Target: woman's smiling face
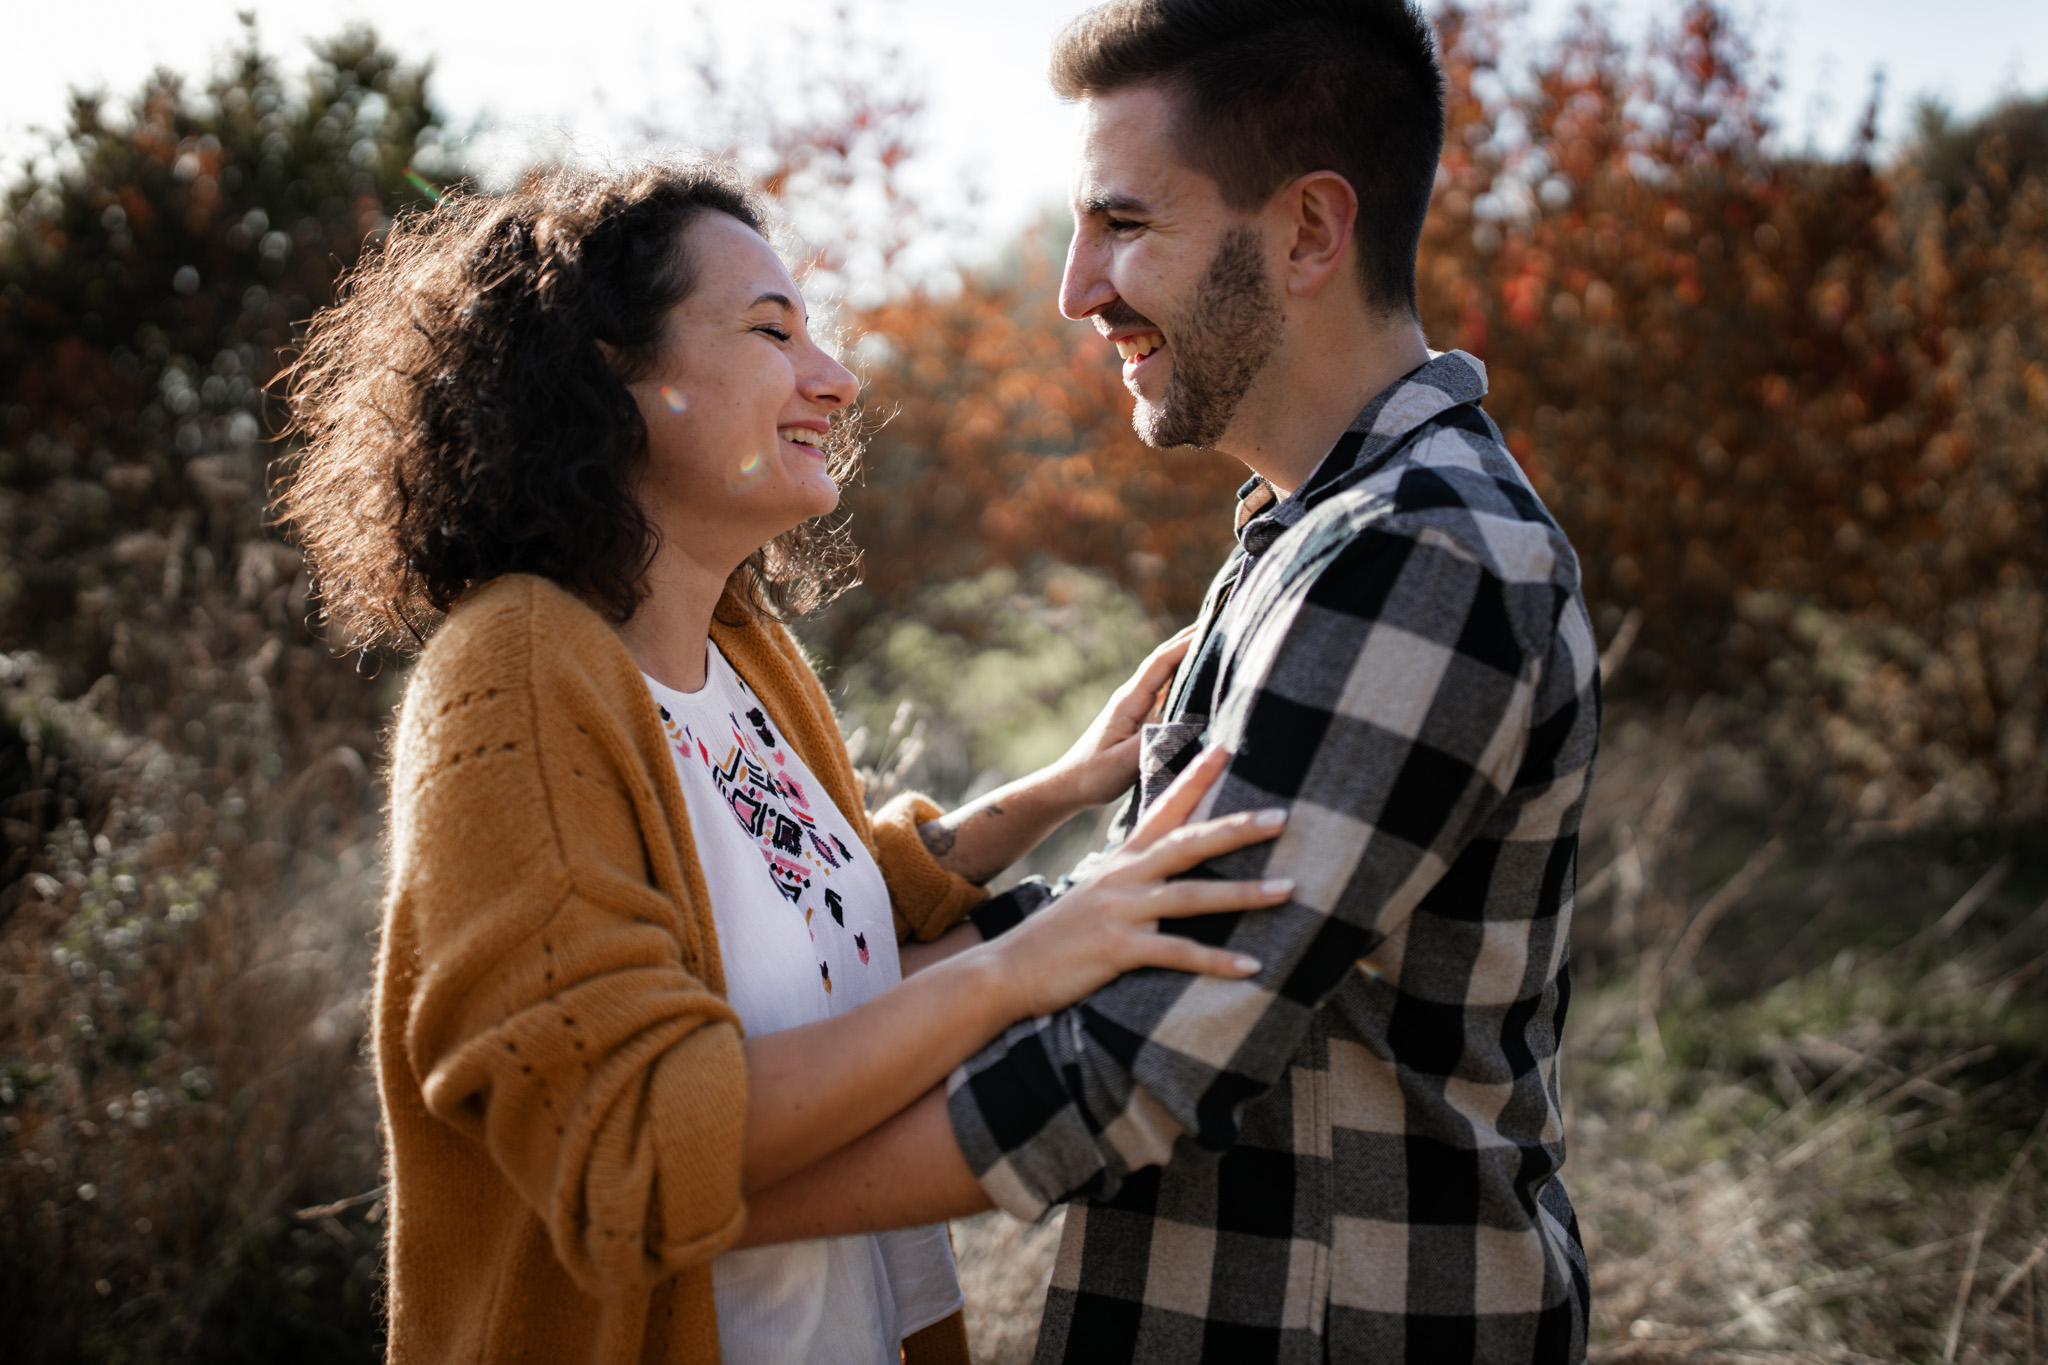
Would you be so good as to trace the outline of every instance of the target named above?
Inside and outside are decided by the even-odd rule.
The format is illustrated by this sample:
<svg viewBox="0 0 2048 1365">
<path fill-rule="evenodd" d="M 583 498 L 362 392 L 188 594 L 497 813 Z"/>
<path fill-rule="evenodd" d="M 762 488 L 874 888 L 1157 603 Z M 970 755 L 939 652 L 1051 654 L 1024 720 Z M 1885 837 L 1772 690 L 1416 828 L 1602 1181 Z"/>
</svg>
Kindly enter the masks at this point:
<svg viewBox="0 0 2048 1365">
<path fill-rule="evenodd" d="M 648 432 L 647 457 L 635 492 L 666 542 L 708 567 L 728 571 L 774 537 L 837 506 L 840 489 L 829 474 L 825 447 L 831 414 L 851 402 L 859 387 L 855 377 L 810 338 L 804 301 L 782 261 L 759 234 L 725 213 L 709 212 L 685 229 L 684 244 L 695 274 L 693 289 L 667 316 L 662 352 L 647 374 L 630 384 Z"/>
</svg>

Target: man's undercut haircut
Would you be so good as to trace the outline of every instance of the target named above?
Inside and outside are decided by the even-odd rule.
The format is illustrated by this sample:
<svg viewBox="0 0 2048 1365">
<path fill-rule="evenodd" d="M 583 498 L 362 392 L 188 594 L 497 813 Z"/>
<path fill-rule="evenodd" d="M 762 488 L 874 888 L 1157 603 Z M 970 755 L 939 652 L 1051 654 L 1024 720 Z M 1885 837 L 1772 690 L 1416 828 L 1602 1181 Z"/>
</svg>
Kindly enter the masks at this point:
<svg viewBox="0 0 2048 1365">
<path fill-rule="evenodd" d="M 1387 312 L 1416 310 L 1414 262 L 1437 171 L 1444 124 L 1443 80 L 1429 20 L 1404 0 L 1112 0 L 1072 20 L 1053 43 L 1049 74 L 1056 94 L 1072 102 L 1156 81 L 1179 105 L 1175 137 L 1183 161 L 1215 179 L 1228 206 L 1244 212 L 1262 205 L 1282 186 L 1306 172 L 1331 170 L 1348 180 L 1360 201 L 1354 237 L 1367 302 Z"/>
</svg>

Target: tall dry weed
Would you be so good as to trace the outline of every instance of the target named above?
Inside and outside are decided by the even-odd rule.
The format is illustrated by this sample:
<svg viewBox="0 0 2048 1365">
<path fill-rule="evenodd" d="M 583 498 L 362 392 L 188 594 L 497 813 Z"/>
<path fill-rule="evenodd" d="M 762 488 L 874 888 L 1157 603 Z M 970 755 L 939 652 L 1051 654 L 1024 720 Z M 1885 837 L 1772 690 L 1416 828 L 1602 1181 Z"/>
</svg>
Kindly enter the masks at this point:
<svg viewBox="0 0 2048 1365">
<path fill-rule="evenodd" d="M 375 1342 L 379 1257 L 373 1209 L 299 1228 L 296 1209 L 374 1189 L 379 1179 L 375 1105 L 363 1056 L 364 1002 L 379 877 L 372 826 L 334 849 L 282 842 L 289 798 L 274 793 L 267 811 L 240 786 L 220 783 L 196 763 L 53 694 L 53 672 L 28 656 L 0 656 L 0 712 L 42 791 L 65 794 L 35 807 L 52 818 L 24 887 L 0 929 L 0 1104 L 8 1143 L 0 1185 L 0 1276 L 9 1286 L 0 1320 L 13 1359 L 159 1359 L 242 1357 L 268 1339 L 328 1344 L 324 1359 L 363 1359 Z"/>
<path fill-rule="evenodd" d="M 1661 718 L 1625 717 L 1610 735 L 1614 756 L 1595 788 L 1574 951 L 1582 986 L 1567 1033 L 1570 1152 L 1566 1168 L 1588 1242 L 1597 1320 L 1596 1360 L 2033 1360 L 2048 1342 L 2032 1293 L 2048 1199 L 2048 997 L 2041 985 L 2048 926 L 2048 868 L 2037 833 L 1989 831 L 1944 845 L 1830 831 L 1818 798 L 1790 803 L 1749 783 L 1744 757 L 1721 744 L 1712 706 Z"/>
</svg>

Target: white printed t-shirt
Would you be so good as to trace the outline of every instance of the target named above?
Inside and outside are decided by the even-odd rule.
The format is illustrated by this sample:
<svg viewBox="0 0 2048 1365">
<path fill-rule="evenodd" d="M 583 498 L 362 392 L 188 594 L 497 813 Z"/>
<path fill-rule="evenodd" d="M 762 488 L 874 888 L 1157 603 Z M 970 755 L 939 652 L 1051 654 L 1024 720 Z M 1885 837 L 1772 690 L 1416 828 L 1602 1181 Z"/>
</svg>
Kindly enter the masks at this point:
<svg viewBox="0 0 2048 1365">
<path fill-rule="evenodd" d="M 707 681 L 699 692 L 684 695 L 648 678 L 676 765 L 713 912 L 730 1002 L 753 1037 L 847 1013 L 901 981 L 890 900 L 879 870 L 849 822 L 717 647 L 707 641 Z M 944 1225 L 727 1252 L 712 1263 L 722 1354 L 728 1365 L 807 1365 L 811 1362 L 898 1362 L 902 1338 L 959 1310 L 962 1301 Z"/>
</svg>

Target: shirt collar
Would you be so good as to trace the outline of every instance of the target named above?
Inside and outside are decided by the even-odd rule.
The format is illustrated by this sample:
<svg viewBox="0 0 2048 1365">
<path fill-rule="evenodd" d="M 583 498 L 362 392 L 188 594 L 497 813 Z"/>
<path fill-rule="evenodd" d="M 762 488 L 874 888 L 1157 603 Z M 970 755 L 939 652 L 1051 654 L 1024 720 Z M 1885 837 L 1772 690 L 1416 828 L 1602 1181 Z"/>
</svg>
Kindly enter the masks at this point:
<svg viewBox="0 0 2048 1365">
<path fill-rule="evenodd" d="M 1236 527 L 1237 538 L 1247 554 L 1257 556 L 1327 497 L 1373 472 L 1412 433 L 1450 408 L 1480 400 L 1488 392 L 1484 363 L 1463 351 L 1432 352 L 1430 360 L 1380 392 L 1369 401 L 1308 478 L 1291 496 L 1281 500 L 1270 484 L 1256 474 L 1239 488 Z"/>
</svg>

